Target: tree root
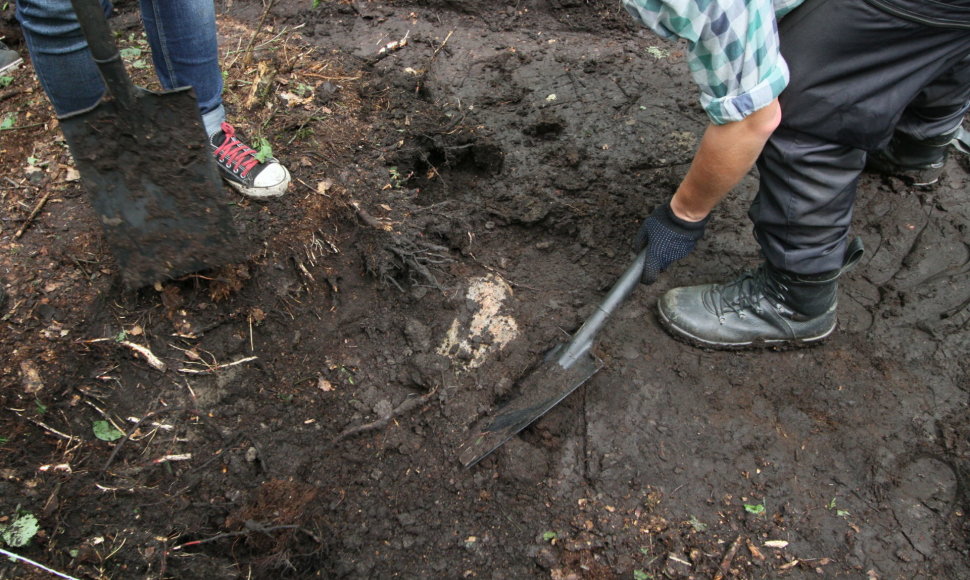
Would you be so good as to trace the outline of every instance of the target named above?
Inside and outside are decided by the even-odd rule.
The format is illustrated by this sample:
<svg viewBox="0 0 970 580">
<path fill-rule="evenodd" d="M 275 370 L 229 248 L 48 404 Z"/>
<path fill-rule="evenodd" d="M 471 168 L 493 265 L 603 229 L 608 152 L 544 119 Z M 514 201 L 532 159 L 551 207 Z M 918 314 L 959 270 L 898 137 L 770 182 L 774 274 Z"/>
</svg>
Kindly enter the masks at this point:
<svg viewBox="0 0 970 580">
<path fill-rule="evenodd" d="M 382 429 L 389 424 L 391 420 L 401 416 L 416 408 L 421 406 L 430 401 L 437 393 L 437 388 L 419 397 L 408 398 L 394 409 L 387 415 L 373 422 L 346 428 L 331 441 L 332 446 L 346 439 L 357 435 L 363 433 Z"/>
</svg>

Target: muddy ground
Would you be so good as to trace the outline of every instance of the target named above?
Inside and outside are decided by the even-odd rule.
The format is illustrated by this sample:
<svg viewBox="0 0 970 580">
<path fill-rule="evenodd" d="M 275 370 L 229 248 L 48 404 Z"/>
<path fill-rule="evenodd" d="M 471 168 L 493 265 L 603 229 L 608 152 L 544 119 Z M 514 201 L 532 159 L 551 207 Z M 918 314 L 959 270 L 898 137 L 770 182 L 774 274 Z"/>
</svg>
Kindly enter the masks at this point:
<svg viewBox="0 0 970 580">
<path fill-rule="evenodd" d="M 287 197 L 259 204 L 222 191 L 240 236 L 236 264 L 135 291 L 127 291 L 28 62 L 0 92 L 0 278 L 9 298 L 0 309 L 0 527 L 30 514 L 40 526 L 27 545 L 0 545 L 74 578 L 868 578 L 968 578 L 967 510 L 970 451 L 967 393 L 970 340 L 970 206 L 967 159 L 952 159 L 939 186 L 918 191 L 895 179 L 866 175 L 861 184 L 854 229 L 869 249 L 862 263 L 842 280 L 839 331 L 825 344 L 811 349 L 744 353 L 705 352 L 668 338 L 654 318 L 655 299 L 671 286 L 724 279 L 759 260 L 744 211 L 757 186 L 752 174 L 719 209 L 698 251 L 650 287 L 639 287 L 608 323 L 594 349 L 606 365 L 588 384 L 481 463 L 466 470 L 456 455 L 471 426 L 508 398 L 545 352 L 577 329 L 632 259 L 630 242 L 640 220 L 670 193 L 686 169 L 705 123 L 684 65 L 682 48 L 637 29 L 614 0 L 340 2 L 224 0 L 219 5 L 230 119 L 254 140 L 265 137 L 295 177 Z M 114 24 L 124 47 L 145 50 L 131 2 L 121 2 Z M 52 578 L 29 564 L 3 559 L 0 578 Z M 151 83 L 145 54 L 129 49 L 125 58 L 140 83 Z M 3 14 L 7 44 L 25 53 L 8 7 Z M 400 50 L 379 50 L 407 38 Z"/>
</svg>

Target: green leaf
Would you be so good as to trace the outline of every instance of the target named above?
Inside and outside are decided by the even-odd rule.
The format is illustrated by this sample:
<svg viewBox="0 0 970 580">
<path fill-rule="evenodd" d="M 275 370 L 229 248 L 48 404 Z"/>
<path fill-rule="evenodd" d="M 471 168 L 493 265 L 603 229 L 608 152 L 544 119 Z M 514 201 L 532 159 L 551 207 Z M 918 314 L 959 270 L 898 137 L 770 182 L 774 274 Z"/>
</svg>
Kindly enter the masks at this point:
<svg viewBox="0 0 970 580">
<path fill-rule="evenodd" d="M 0 88 L 4 88 L 12 84 L 14 80 L 13 76 L 4 75 L 0 77 Z"/>
<path fill-rule="evenodd" d="M 15 124 L 16 120 L 16 114 L 10 113 L 5 116 L 0 124 L 0 130 L 7 130 L 13 128 Z"/>
<path fill-rule="evenodd" d="M 558 534 L 554 531 L 547 531 L 543 533 L 542 537 L 544 541 L 549 542 L 558 538 Z"/>
<path fill-rule="evenodd" d="M 41 415 L 45 414 L 47 410 L 47 406 L 43 404 L 40 400 L 35 399 L 35 403 L 38 414 L 42 414 Z"/>
<path fill-rule="evenodd" d="M 93 430 L 94 434 L 98 439 L 109 442 L 114 441 L 123 437 L 123 434 L 112 426 L 108 421 L 102 420 L 93 422 Z"/>
<path fill-rule="evenodd" d="M 258 149 L 255 158 L 260 162 L 265 162 L 268 158 L 272 157 L 273 153 L 272 148 L 268 142 L 265 138 L 260 138 L 257 142 Z"/>
<path fill-rule="evenodd" d="M 653 576 L 642 570 L 633 570 L 633 576 L 635 580 L 650 580 Z"/>
<path fill-rule="evenodd" d="M 122 58 L 128 60 L 132 59 L 136 59 L 141 56 L 142 50 L 136 47 L 120 48 L 119 52 Z"/>
<path fill-rule="evenodd" d="M 28 544 L 31 540 L 38 532 L 40 528 L 37 518 L 31 514 L 24 512 L 14 517 L 9 525 L 0 527 L 0 539 L 9 546 L 14 547 L 22 547 Z"/>
<path fill-rule="evenodd" d="M 702 532 L 706 531 L 708 526 L 702 522 L 699 521 L 696 517 L 692 515 L 689 522 L 696 532 Z"/>
<path fill-rule="evenodd" d="M 765 510 L 765 506 L 761 504 L 744 504 L 745 511 L 752 514 L 756 515 L 760 515 L 764 514 Z"/>
</svg>

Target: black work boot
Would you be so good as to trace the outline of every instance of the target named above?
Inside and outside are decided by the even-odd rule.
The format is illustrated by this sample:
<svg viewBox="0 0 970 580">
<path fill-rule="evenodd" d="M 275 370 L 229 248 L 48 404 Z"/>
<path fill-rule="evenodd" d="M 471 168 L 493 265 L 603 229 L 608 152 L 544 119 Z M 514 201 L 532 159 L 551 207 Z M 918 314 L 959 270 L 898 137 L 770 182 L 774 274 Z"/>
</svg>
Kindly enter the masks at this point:
<svg viewBox="0 0 970 580">
<path fill-rule="evenodd" d="M 917 186 L 927 186 L 936 183 L 942 174 L 951 145 L 964 152 L 966 133 L 961 126 L 940 136 L 921 140 L 899 132 L 895 133 L 887 148 L 874 152 L 867 157 L 867 169 L 884 174 L 897 176 Z"/>
<path fill-rule="evenodd" d="M 806 344 L 819 341 L 830 335 L 836 326 L 837 278 L 855 263 L 862 255 L 862 242 L 857 239 L 850 245 L 843 268 L 811 276 L 797 275 L 779 270 L 767 262 L 727 284 L 711 284 L 671 289 L 658 302 L 659 320 L 672 334 L 689 342 L 706 348 L 727 349 Z"/>
</svg>

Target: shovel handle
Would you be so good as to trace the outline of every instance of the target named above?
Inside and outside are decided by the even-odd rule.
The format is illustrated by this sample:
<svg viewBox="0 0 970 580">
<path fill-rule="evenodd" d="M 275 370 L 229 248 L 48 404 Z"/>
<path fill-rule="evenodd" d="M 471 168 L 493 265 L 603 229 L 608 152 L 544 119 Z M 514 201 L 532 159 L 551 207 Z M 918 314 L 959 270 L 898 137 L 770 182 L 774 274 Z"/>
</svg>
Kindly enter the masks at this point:
<svg viewBox="0 0 970 580">
<path fill-rule="evenodd" d="M 607 296 L 567 344 L 556 360 L 563 368 L 568 369 L 591 348 L 595 336 L 606 320 L 613 312 L 626 298 L 638 284 L 642 275 L 647 248 L 644 248 L 615 284 Z"/>
<path fill-rule="evenodd" d="M 72 4 L 94 60 L 102 75 L 109 92 L 119 103 L 124 109 L 129 109 L 134 102 L 135 90 L 121 58 L 120 53 L 115 43 L 102 6 L 99 0 L 71 0 Z"/>
</svg>

